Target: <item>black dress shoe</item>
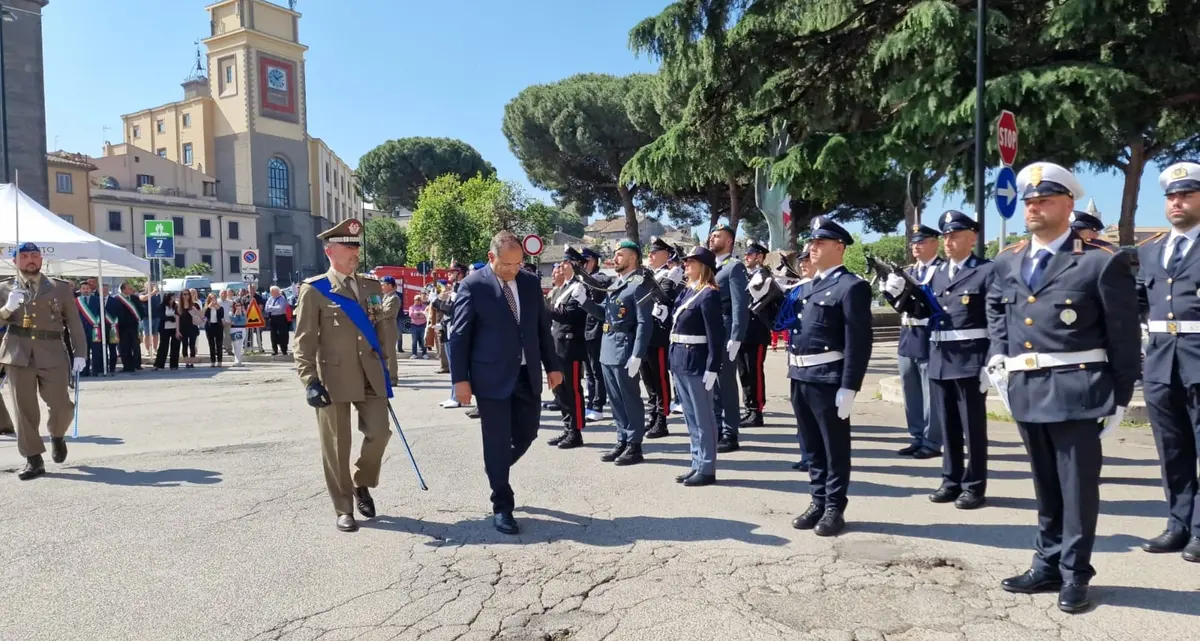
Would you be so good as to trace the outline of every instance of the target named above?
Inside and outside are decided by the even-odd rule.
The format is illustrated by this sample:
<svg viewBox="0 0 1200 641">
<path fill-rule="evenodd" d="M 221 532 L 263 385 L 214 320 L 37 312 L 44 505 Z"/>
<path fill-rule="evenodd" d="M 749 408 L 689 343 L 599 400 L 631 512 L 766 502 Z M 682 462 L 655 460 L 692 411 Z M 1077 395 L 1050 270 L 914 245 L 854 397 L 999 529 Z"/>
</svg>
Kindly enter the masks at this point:
<svg viewBox="0 0 1200 641">
<path fill-rule="evenodd" d="M 625 442 L 618 442 L 614 448 L 602 456 L 601 459 L 604 462 L 612 462 L 614 461 L 623 454 L 628 446 Z"/>
<path fill-rule="evenodd" d="M 337 517 L 336 526 L 339 531 L 346 532 L 356 532 L 359 528 L 352 514 L 344 514 Z"/>
<path fill-rule="evenodd" d="M 804 460 L 802 460 L 797 462 L 792 465 L 792 469 L 800 471 L 805 472 L 809 471 L 810 467 L 810 463 Z"/>
<path fill-rule="evenodd" d="M 908 446 L 897 451 L 897 454 L 901 456 L 910 456 L 914 454 L 922 448 L 919 444 L 913 444 Z"/>
<path fill-rule="evenodd" d="M 567 438 L 568 434 L 574 430 L 565 429 L 557 436 L 547 440 L 547 444 L 551 446 L 556 446 L 560 443 Z"/>
<path fill-rule="evenodd" d="M 687 479 L 696 473 L 696 470 L 692 469 L 683 474 L 677 475 L 675 478 L 675 482 L 679 483 L 683 483 Z"/>
<path fill-rule="evenodd" d="M 934 503 L 948 503 L 953 502 L 960 496 L 961 491 L 957 489 L 946 487 L 942 487 L 928 496 L 929 500 Z"/>
<path fill-rule="evenodd" d="M 665 422 L 661 423 L 656 423 L 650 430 L 645 433 L 644 438 L 651 439 L 657 439 L 669 436 L 669 432 Z"/>
<path fill-rule="evenodd" d="M 573 449 L 585 445 L 580 431 L 572 429 L 564 435 L 566 436 L 556 445 L 560 449 Z"/>
<path fill-rule="evenodd" d="M 1007 578 L 1000 583 L 1005 591 L 1016 593 L 1030 594 L 1044 592 L 1059 591 L 1063 586 L 1060 575 L 1030 569 L 1021 575 Z"/>
<path fill-rule="evenodd" d="M 356 505 L 360 514 L 367 518 L 374 518 L 376 515 L 375 505 L 367 487 L 356 487 L 354 491 L 356 498 Z"/>
<path fill-rule="evenodd" d="M 845 522 L 841 510 L 833 508 L 828 508 L 816 525 L 813 532 L 818 536 L 827 537 L 835 536 L 844 530 L 845 526 Z"/>
<path fill-rule="evenodd" d="M 922 447 L 912 454 L 913 458 L 918 459 L 929 459 L 941 457 L 942 453 L 938 450 Z"/>
<path fill-rule="evenodd" d="M 493 520 L 495 529 L 503 534 L 514 535 L 519 533 L 519 527 L 511 512 L 500 512 L 493 515 Z"/>
<path fill-rule="evenodd" d="M 641 444 L 630 444 L 620 456 L 614 462 L 616 466 L 627 466 L 637 464 L 644 461 Z"/>
<path fill-rule="evenodd" d="M 697 487 L 711 485 L 716 482 L 716 476 L 697 473 L 690 476 L 683 481 L 682 485 L 689 487 Z"/>
<path fill-rule="evenodd" d="M 1192 537 L 1182 552 L 1182 558 L 1186 561 L 1196 563 L 1200 563 L 1200 536 Z"/>
<path fill-rule="evenodd" d="M 801 530 L 808 530 L 813 529 L 820 520 L 824 513 L 824 508 L 815 504 L 811 504 L 804 513 L 794 518 L 792 522 L 792 527 Z"/>
<path fill-rule="evenodd" d="M 759 412 L 751 411 L 748 415 L 744 416 L 739 423 L 740 427 L 762 427 L 764 423 L 763 415 Z"/>
<path fill-rule="evenodd" d="M 730 453 L 738 450 L 739 448 L 738 440 L 736 436 L 727 435 L 720 438 L 717 448 L 717 453 Z"/>
<path fill-rule="evenodd" d="M 15 435 L 15 428 L 0 428 L 0 435 Z"/>
<path fill-rule="evenodd" d="M 18 474 L 19 480 L 30 480 L 45 474 L 45 469 L 43 460 L 40 454 L 31 457 L 27 457 L 27 461 L 26 465 Z"/>
<path fill-rule="evenodd" d="M 550 411 L 561 411 L 561 407 L 556 401 L 550 401 L 543 404 L 543 409 Z"/>
<path fill-rule="evenodd" d="M 960 495 L 954 502 L 956 508 L 964 510 L 973 510 L 984 506 L 986 502 L 984 495 L 968 490 Z"/>
<path fill-rule="evenodd" d="M 63 463 L 67 457 L 67 448 L 64 437 L 52 437 L 52 460 L 56 463 Z"/>
<path fill-rule="evenodd" d="M 1059 593 L 1058 606 L 1061 611 L 1068 613 L 1077 613 L 1085 611 L 1092 606 L 1092 602 L 1088 597 L 1088 584 L 1064 583 Z"/>
<path fill-rule="evenodd" d="M 1151 553 L 1174 553 L 1183 550 L 1188 544 L 1189 537 L 1187 532 L 1183 531 L 1179 531 L 1165 530 L 1158 536 L 1143 543 L 1141 547 L 1145 551 Z"/>
</svg>

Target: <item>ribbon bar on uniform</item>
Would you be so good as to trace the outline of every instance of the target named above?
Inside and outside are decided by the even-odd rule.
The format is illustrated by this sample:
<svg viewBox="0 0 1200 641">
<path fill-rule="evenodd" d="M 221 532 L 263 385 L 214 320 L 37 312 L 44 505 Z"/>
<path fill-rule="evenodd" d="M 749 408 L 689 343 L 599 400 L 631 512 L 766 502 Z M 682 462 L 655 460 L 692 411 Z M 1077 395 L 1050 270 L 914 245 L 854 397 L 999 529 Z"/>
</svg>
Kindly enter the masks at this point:
<svg viewBox="0 0 1200 641">
<path fill-rule="evenodd" d="M 1005 370 L 1009 372 L 1020 371 L 1030 371 L 1048 368 L 1103 363 L 1108 361 L 1107 352 L 1103 349 L 1094 349 L 1077 352 L 1043 353 L 1028 353 L 1005 359 Z"/>
<path fill-rule="evenodd" d="M 989 338 L 988 330 L 983 328 L 977 329 L 931 331 L 930 338 L 930 342 L 954 342 Z"/>
<path fill-rule="evenodd" d="M 1189 334 L 1194 333 L 1200 333 L 1200 321 L 1149 321 L 1147 324 L 1149 333 Z"/>
<path fill-rule="evenodd" d="M 833 351 L 816 354 L 806 355 L 788 354 L 788 361 L 789 365 L 795 367 L 808 367 L 841 361 L 844 357 L 843 353 L 839 351 Z"/>
<path fill-rule="evenodd" d="M 672 333 L 670 336 L 670 341 L 674 343 L 697 345 L 700 344 L 707 344 L 708 341 L 706 336 L 702 335 L 689 335 Z"/>
</svg>

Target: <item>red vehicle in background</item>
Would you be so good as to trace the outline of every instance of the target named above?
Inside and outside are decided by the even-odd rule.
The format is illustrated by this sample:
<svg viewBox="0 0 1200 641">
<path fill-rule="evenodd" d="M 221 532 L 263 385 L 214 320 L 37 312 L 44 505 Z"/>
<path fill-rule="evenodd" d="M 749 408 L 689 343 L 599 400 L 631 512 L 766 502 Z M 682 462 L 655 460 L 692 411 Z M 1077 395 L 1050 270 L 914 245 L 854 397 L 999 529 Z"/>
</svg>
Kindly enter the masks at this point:
<svg viewBox="0 0 1200 641">
<path fill-rule="evenodd" d="M 415 267 L 379 266 L 371 270 L 371 274 L 381 279 L 387 276 L 393 277 L 396 281 L 398 291 L 403 292 L 402 326 L 406 330 L 410 327 L 407 310 L 413 305 L 415 296 L 423 291 L 429 284 L 441 281 L 448 282 L 453 270 L 449 269 L 434 269 L 427 275 L 421 275 Z"/>
</svg>

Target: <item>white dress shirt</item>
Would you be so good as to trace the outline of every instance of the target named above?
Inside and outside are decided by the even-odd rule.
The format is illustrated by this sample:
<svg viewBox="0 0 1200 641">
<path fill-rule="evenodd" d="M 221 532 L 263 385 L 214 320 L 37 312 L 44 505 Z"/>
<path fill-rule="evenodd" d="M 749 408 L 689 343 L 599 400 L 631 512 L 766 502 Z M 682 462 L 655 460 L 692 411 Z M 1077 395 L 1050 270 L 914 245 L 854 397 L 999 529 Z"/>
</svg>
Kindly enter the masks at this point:
<svg viewBox="0 0 1200 641">
<path fill-rule="evenodd" d="M 1036 262 L 1034 258 L 1040 250 L 1046 250 L 1050 254 L 1043 259 L 1049 261 L 1055 253 L 1059 251 L 1071 233 L 1070 228 L 1063 234 L 1046 244 L 1038 240 L 1036 236 L 1032 236 L 1030 242 L 1030 247 L 1022 269 L 1023 277 L 1028 283 L 1035 267 Z"/>
<path fill-rule="evenodd" d="M 1181 247 L 1184 258 L 1195 244 L 1200 233 L 1200 226 L 1196 226 L 1187 231 L 1183 232 L 1173 228 L 1167 240 L 1163 253 L 1162 267 L 1166 268 L 1170 264 L 1170 260 L 1176 246 L 1177 238 L 1182 237 L 1188 238 L 1182 243 Z"/>
</svg>

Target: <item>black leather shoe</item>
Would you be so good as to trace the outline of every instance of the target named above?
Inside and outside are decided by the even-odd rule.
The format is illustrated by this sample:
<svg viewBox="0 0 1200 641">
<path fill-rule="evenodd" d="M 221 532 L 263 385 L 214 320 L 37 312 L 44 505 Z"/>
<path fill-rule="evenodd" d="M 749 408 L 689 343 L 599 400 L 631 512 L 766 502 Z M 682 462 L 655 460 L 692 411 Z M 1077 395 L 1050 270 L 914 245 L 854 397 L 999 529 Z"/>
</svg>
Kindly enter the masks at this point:
<svg viewBox="0 0 1200 641">
<path fill-rule="evenodd" d="M 495 529 L 503 534 L 514 535 L 519 533 L 519 527 L 511 512 L 500 512 L 493 515 L 493 520 Z"/>
<path fill-rule="evenodd" d="M 659 423 L 655 423 L 651 429 L 645 433 L 644 438 L 651 439 L 657 439 L 669 436 L 669 431 L 664 421 Z"/>
<path fill-rule="evenodd" d="M 565 429 L 557 436 L 547 440 L 547 444 L 551 446 L 556 446 L 560 443 L 567 438 L 568 434 L 574 430 Z"/>
<path fill-rule="evenodd" d="M 1021 575 L 1007 578 L 1002 581 L 1001 585 L 1004 590 L 1010 592 L 1028 594 L 1057 591 L 1063 587 L 1061 576 L 1054 574 L 1030 569 Z"/>
<path fill-rule="evenodd" d="M 625 450 L 615 461 L 615 465 L 620 466 L 625 466 L 637 464 L 644 461 L 641 444 L 630 444 Z"/>
<path fill-rule="evenodd" d="M 958 499 L 961 493 L 961 490 L 946 487 L 942 487 L 927 497 L 932 503 L 948 503 L 953 502 Z"/>
<path fill-rule="evenodd" d="M 792 522 L 792 527 L 801 530 L 808 530 L 813 529 L 820 520 L 824 513 L 824 508 L 815 504 L 810 504 L 806 511 L 799 516 L 795 517 Z"/>
<path fill-rule="evenodd" d="M 792 469 L 803 472 L 808 472 L 810 468 L 810 464 L 806 461 L 802 460 L 797 462 L 792 465 Z"/>
<path fill-rule="evenodd" d="M 957 498 L 954 503 L 956 508 L 964 510 L 973 510 L 984 506 L 986 502 L 984 495 L 971 491 L 966 491 Z"/>
<path fill-rule="evenodd" d="M 814 533 L 819 536 L 826 537 L 837 536 L 845 527 L 845 522 L 841 510 L 829 507 L 814 528 Z"/>
<path fill-rule="evenodd" d="M 1145 551 L 1151 553 L 1174 553 L 1183 550 L 1188 544 L 1189 537 L 1187 532 L 1183 531 L 1179 531 L 1165 530 L 1158 536 L 1143 543 L 1141 547 Z"/>
<path fill-rule="evenodd" d="M 912 454 L 913 458 L 918 459 L 927 459 L 938 458 L 943 455 L 940 451 L 928 448 L 921 448 Z"/>
<path fill-rule="evenodd" d="M 561 407 L 556 401 L 551 401 L 543 403 L 543 409 L 550 411 L 561 411 Z"/>
<path fill-rule="evenodd" d="M 921 445 L 913 444 L 908 446 L 897 451 L 897 454 L 901 456 L 910 456 L 914 454 L 921 449 Z"/>
<path fill-rule="evenodd" d="M 719 441 L 717 448 L 717 453 L 728 453 L 736 451 L 739 449 L 738 440 L 736 436 L 728 435 L 724 435 Z"/>
<path fill-rule="evenodd" d="M 15 435 L 15 429 L 10 427 L 5 428 L 0 428 L 0 435 Z"/>
<path fill-rule="evenodd" d="M 64 437 L 52 437 L 52 460 L 56 463 L 63 463 L 67 457 L 67 448 Z"/>
<path fill-rule="evenodd" d="M 1088 597 L 1088 584 L 1064 583 L 1059 593 L 1058 606 L 1061 611 L 1072 614 L 1082 612 L 1088 609 L 1092 606 L 1092 602 Z"/>
<path fill-rule="evenodd" d="M 18 474 L 19 480 L 30 480 L 45 474 L 45 469 L 43 460 L 41 455 L 36 455 L 31 457 L 27 457 L 27 461 L 26 465 Z"/>
<path fill-rule="evenodd" d="M 740 420 L 740 427 L 761 427 L 764 425 L 764 421 L 762 413 L 754 411 L 751 411 Z"/>
<path fill-rule="evenodd" d="M 583 446 L 584 442 L 580 431 L 576 430 L 571 430 L 565 434 L 565 437 L 556 445 L 560 449 L 571 449 Z"/>
<path fill-rule="evenodd" d="M 1200 536 L 1192 537 L 1182 553 L 1182 556 L 1185 561 L 1196 563 L 1200 563 Z"/>
<path fill-rule="evenodd" d="M 683 474 L 677 475 L 675 478 L 675 482 L 679 483 L 683 483 L 687 479 L 696 473 L 696 470 L 692 469 Z"/>
<path fill-rule="evenodd" d="M 356 532 L 359 528 L 352 514 L 344 514 L 337 517 L 336 526 L 339 531 L 346 532 Z"/>
<path fill-rule="evenodd" d="M 625 452 L 627 447 L 627 444 L 623 442 L 618 442 L 614 448 L 602 456 L 601 459 L 604 462 L 613 462 Z"/>
<path fill-rule="evenodd" d="M 715 483 L 716 479 L 715 475 L 708 475 L 696 473 L 683 480 L 682 485 L 689 487 L 697 487 L 711 485 Z"/>
<path fill-rule="evenodd" d="M 356 487 L 354 491 L 356 498 L 356 505 L 360 514 L 364 517 L 373 519 L 376 515 L 375 505 L 367 487 Z"/>
</svg>

